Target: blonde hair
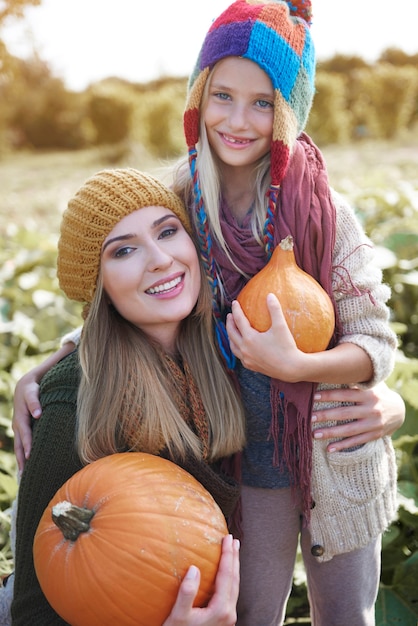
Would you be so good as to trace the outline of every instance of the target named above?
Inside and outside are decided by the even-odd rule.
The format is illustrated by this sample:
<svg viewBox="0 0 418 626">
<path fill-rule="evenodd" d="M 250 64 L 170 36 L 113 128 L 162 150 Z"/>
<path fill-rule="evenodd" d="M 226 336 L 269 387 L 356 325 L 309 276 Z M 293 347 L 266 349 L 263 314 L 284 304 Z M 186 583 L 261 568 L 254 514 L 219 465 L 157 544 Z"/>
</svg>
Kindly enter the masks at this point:
<svg viewBox="0 0 418 626">
<path fill-rule="evenodd" d="M 171 455 L 182 458 L 191 453 L 197 458 L 202 458 L 202 445 L 198 437 L 188 425 L 174 402 L 170 384 L 172 375 L 161 347 L 146 336 L 144 332 L 122 317 L 108 302 L 99 273 L 96 291 L 84 327 L 79 350 L 82 372 L 78 395 L 77 444 L 80 457 L 86 464 L 104 456 L 126 449 L 125 432 L 138 432 L 136 449 L 156 454 L 166 445 Z M 214 341 L 210 290 L 201 267 L 201 286 L 198 301 L 193 311 L 182 323 L 177 342 L 178 355 L 191 367 L 205 409 L 209 432 L 209 462 L 241 450 L 245 437 L 244 415 L 238 395 L 222 363 Z"/>
</svg>

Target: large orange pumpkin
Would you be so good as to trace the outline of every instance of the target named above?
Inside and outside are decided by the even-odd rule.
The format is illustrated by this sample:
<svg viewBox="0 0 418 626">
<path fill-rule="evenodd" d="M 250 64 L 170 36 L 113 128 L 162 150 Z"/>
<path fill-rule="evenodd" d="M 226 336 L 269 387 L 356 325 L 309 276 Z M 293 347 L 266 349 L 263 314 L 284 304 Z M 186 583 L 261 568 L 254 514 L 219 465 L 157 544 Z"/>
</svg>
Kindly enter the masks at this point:
<svg viewBox="0 0 418 626">
<path fill-rule="evenodd" d="M 221 552 L 221 540 L 228 532 L 224 516 L 212 497 L 195 478 L 170 461 L 149 454 L 133 452 L 110 455 L 84 467 L 61 487 L 49 504 L 40 521 L 34 541 L 34 562 L 39 583 L 50 604 L 63 619 L 73 626 L 161 626 L 171 611 L 182 579 L 191 563 L 201 570 L 201 584 L 195 606 L 205 606 L 212 595 Z"/>
<path fill-rule="evenodd" d="M 266 301 L 268 293 L 274 293 L 281 304 L 284 316 L 291 332 L 299 349 L 307 353 L 318 352 L 326 349 L 334 332 L 335 320 L 333 305 L 329 296 L 319 283 L 311 276 L 297 266 L 293 249 L 293 238 L 289 235 L 275 248 L 271 258 L 264 268 L 253 277 L 249 281 L 240 292 L 237 299 L 252 327 L 261 332 L 267 331 L 271 326 L 271 320 Z"/>
</svg>

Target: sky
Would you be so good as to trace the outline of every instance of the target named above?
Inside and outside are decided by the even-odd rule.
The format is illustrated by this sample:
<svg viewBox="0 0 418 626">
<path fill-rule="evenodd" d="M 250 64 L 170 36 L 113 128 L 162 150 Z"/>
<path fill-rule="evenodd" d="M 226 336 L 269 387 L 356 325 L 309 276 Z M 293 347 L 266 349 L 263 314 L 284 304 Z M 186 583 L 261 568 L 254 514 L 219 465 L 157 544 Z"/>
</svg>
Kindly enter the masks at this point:
<svg viewBox="0 0 418 626">
<path fill-rule="evenodd" d="M 47 61 L 54 74 L 63 79 L 68 89 L 82 91 L 91 83 L 110 76 L 116 76 L 134 82 L 146 82 L 162 76 L 186 76 L 191 72 L 205 34 L 214 18 L 228 6 L 231 0 L 153 0 L 42 0 L 41 6 L 26 9 L 24 20 L 9 20 L 0 35 L 12 53 L 23 58 L 30 56 L 35 48 L 43 60 Z M 313 0 L 314 18 L 312 33 L 319 59 L 327 59 L 337 53 L 358 55 L 371 63 L 387 48 L 396 47 L 410 54 L 418 54 L 417 17 L 417 0 L 352 0 L 344 2 L 340 0 Z"/>
</svg>

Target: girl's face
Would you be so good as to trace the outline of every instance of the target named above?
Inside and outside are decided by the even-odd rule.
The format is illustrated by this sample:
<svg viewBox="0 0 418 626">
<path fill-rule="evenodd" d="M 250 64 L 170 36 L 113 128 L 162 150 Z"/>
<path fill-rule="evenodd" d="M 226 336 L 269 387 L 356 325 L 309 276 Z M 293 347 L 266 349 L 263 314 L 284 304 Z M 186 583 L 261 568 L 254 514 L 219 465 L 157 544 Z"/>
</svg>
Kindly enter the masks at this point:
<svg viewBox="0 0 418 626">
<path fill-rule="evenodd" d="M 207 99 L 203 108 L 203 117 L 210 146 L 220 160 L 227 165 L 241 167 L 255 164 L 261 158 L 270 151 L 272 137 L 274 105 L 274 92 L 270 78 L 255 62 L 239 57 L 228 57 L 217 63 L 211 75 Z"/>
<path fill-rule="evenodd" d="M 197 302 L 201 283 L 199 260 L 194 244 L 181 222 L 170 209 L 157 206 L 149 206 L 138 210 L 125 217 L 117 224 L 106 238 L 102 247 L 101 270 L 104 290 L 112 303 L 121 315 L 158 341 L 168 350 L 172 350 L 181 321 L 189 315 Z"/>
</svg>

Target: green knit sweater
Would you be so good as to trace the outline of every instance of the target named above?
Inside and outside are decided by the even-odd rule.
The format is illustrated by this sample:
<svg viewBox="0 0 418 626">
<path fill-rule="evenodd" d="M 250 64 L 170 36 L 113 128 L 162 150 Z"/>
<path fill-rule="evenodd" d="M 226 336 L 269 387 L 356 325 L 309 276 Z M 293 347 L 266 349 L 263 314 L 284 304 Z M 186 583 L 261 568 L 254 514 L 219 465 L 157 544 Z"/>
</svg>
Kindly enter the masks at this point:
<svg viewBox="0 0 418 626">
<path fill-rule="evenodd" d="M 45 626 L 66 624 L 50 606 L 41 590 L 35 573 L 32 552 L 33 539 L 40 519 L 47 505 L 58 489 L 76 472 L 83 467 L 75 448 L 75 432 L 77 393 L 80 377 L 80 369 L 77 352 L 73 352 L 48 372 L 42 381 L 40 389 L 40 399 L 43 411 L 41 419 L 35 421 L 31 454 L 26 464 L 19 488 L 16 540 L 14 596 L 12 607 L 12 626 Z M 199 480 L 212 494 L 226 516 L 230 515 L 237 501 L 239 494 L 237 483 L 212 466 L 190 459 L 181 465 Z"/>
</svg>

